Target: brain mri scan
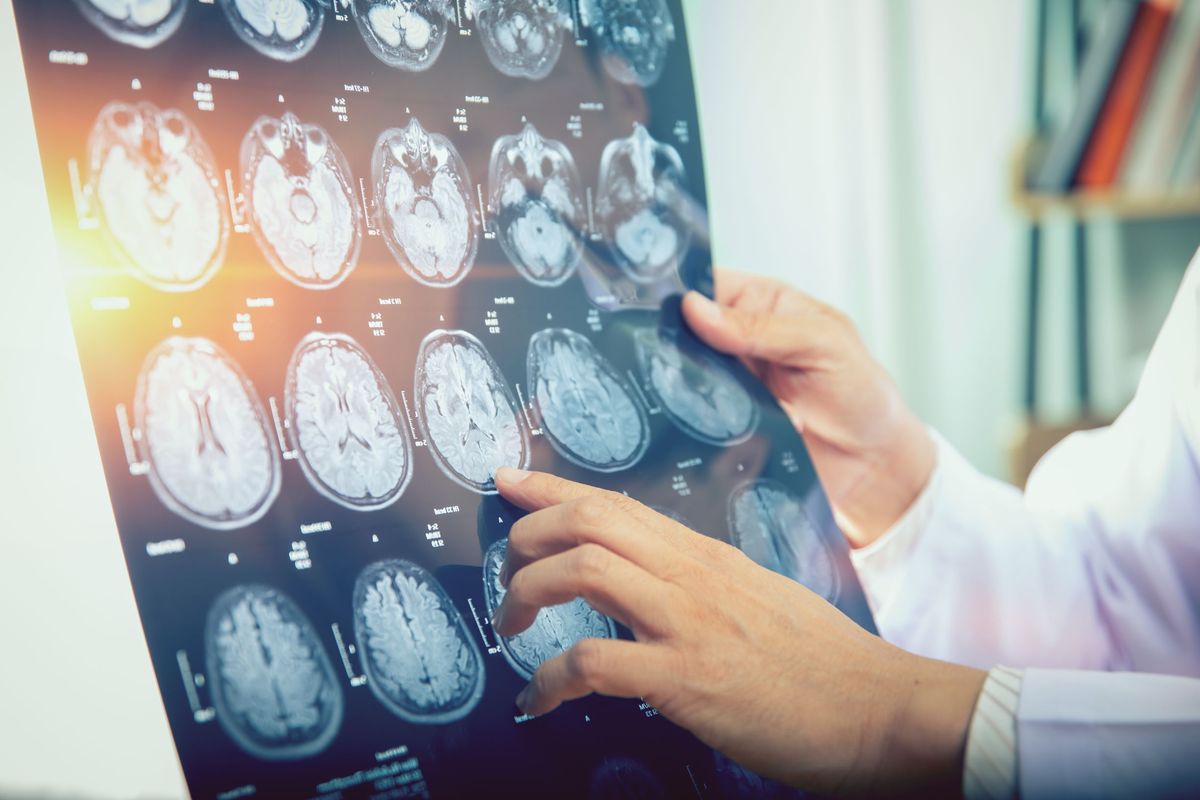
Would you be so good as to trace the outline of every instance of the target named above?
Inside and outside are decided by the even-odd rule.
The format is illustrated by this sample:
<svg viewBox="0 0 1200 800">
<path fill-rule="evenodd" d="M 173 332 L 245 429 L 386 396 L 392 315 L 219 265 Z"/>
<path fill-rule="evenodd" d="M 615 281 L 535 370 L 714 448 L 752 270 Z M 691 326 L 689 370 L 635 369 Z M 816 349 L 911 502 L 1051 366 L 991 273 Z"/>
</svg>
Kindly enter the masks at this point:
<svg viewBox="0 0 1200 800">
<path fill-rule="evenodd" d="M 479 222 L 471 200 L 471 183 L 465 163 L 449 139 L 442 135 L 426 132 L 415 116 L 405 128 L 385 131 L 377 140 L 373 160 L 373 178 L 378 225 L 391 252 L 407 273 L 420 283 L 433 287 L 452 287 L 465 278 L 475 262 L 479 240 Z"/>
<path fill-rule="evenodd" d="M 604 759 L 604 763 L 593 771 L 588 792 L 588 800 L 665 800 L 670 796 L 660 780 L 647 766 L 633 759 L 622 757 Z"/>
<path fill-rule="evenodd" d="M 310 757 L 324 750 L 340 729 L 345 704 L 333 667 L 311 623 L 289 598 L 272 588 L 258 584 L 235 587 L 218 597 L 210 609 L 205 632 L 206 672 L 218 722 L 235 743 L 251 756 L 266 760 L 289 760 Z"/>
<path fill-rule="evenodd" d="M 248 378 L 224 351 L 207 339 L 172 337 L 154 348 L 147 357 L 138 378 L 135 402 L 135 419 L 145 444 L 151 486 L 166 507 L 197 525 L 214 529 L 231 529 L 248 525 L 261 517 L 274 501 L 280 489 L 280 461 L 265 410 Z"/>
<path fill-rule="evenodd" d="M 422 71 L 428 69 L 438 58 L 446 41 L 450 18 L 456 13 L 452 0 L 350 0 L 350 6 L 360 32 L 369 49 L 376 57 L 389 66 L 410 71 Z"/>
<path fill-rule="evenodd" d="M 561 142 L 544 139 L 532 124 L 526 124 L 520 134 L 498 138 L 493 148 L 489 172 L 490 194 L 489 213 L 497 222 L 501 247 L 522 276 L 535 285 L 550 287 L 561 285 L 574 274 L 582 253 L 580 235 L 585 217 L 582 183 L 571 154 Z"/>
<path fill-rule="evenodd" d="M 325 6 L 322 0 L 218 0 L 237 36 L 263 55 L 276 60 L 288 62 L 298 60 L 310 52 L 319 38 L 325 21 Z"/>
<path fill-rule="evenodd" d="M 569 0 L 474 0 L 477 26 L 487 56 L 496 69 L 507 76 L 539 80 L 550 74 L 561 53 L 565 31 L 571 28 L 572 22 Z"/>
<path fill-rule="evenodd" d="M 644 328 L 635 334 L 635 345 L 639 367 L 644 381 L 666 414 L 681 430 L 700 441 L 721 446 L 729 446 L 746 440 L 753 432 L 759 421 L 758 405 L 735 375 L 707 351 L 694 347 L 684 348 L 673 336 L 661 331 Z"/>
<path fill-rule="evenodd" d="M 307 289 L 332 289 L 346 279 L 356 266 L 362 241 L 362 209 L 345 156 L 322 127 L 303 123 L 290 112 L 278 119 L 267 116 L 260 117 L 247 134 L 241 147 L 241 163 L 245 196 L 255 237 L 266 257 L 277 272 L 290 281 Z"/>
<path fill-rule="evenodd" d="M 388 383 L 372 359 L 358 343 L 344 334 L 315 332 L 305 337 L 296 348 L 288 367 L 285 391 L 286 418 L 294 437 L 302 470 L 315 489 L 326 497 L 348 508 L 361 511 L 376 510 L 392 504 L 401 496 L 411 478 L 411 445 L 404 416 Z"/>
<path fill-rule="evenodd" d="M 690 243 L 690 227 L 683 214 L 686 192 L 683 162 L 677 150 L 669 145 L 656 141 L 642 125 L 636 124 L 631 137 L 611 141 L 602 152 L 597 203 L 597 212 L 599 223 L 618 266 L 633 280 L 639 283 L 653 283 L 673 276 Z"/>
<path fill-rule="evenodd" d="M 186 10 L 186 0 L 75 0 L 76 5 L 87 19 L 112 39 L 123 44 L 141 48 L 151 48 L 160 44 L 176 32 L 180 26 Z"/>
<path fill-rule="evenodd" d="M 542 663 L 564 653 L 581 640 L 588 638 L 613 638 L 616 634 L 612 621 L 593 608 L 580 597 L 567 603 L 540 609 L 531 627 L 513 637 L 499 637 L 502 650 L 506 659 L 514 670 L 528 680 Z M 499 540 L 490 546 L 484 556 L 483 570 L 485 599 L 490 619 L 503 600 L 506 590 L 499 581 L 500 570 L 503 564 L 506 550 L 506 540 Z"/>
<path fill-rule="evenodd" d="M 717 786 L 722 796 L 736 798 L 743 800 L 803 800 L 807 795 L 803 792 L 763 777 L 739 764 L 718 751 L 713 750 L 714 759 L 713 763 Z"/>
<path fill-rule="evenodd" d="M 521 468 L 527 466 L 530 448 L 527 431 L 520 418 L 521 411 L 498 366 L 479 340 L 467 332 L 438 330 L 426 337 L 418 351 L 414 388 L 418 423 L 436 461 L 449 478 L 471 490 L 486 494 L 495 494 L 494 474 L 502 466 Z"/>
<path fill-rule="evenodd" d="M 370 690 L 393 714 L 410 723 L 443 724 L 457 721 L 471 712 L 482 698 L 485 676 L 483 659 L 465 622 L 446 592 L 429 572 L 406 560 L 387 560 L 370 565 L 357 579 L 354 591 L 354 628 Z"/>
<path fill-rule="evenodd" d="M 649 445 L 649 424 L 646 414 L 635 398 L 633 387 L 591 343 L 585 336 L 566 329 L 544 329 L 531 337 L 527 354 L 527 385 L 550 442 L 559 453 L 572 462 L 597 471 L 610 472 L 628 468 L 640 460 Z"/>
<path fill-rule="evenodd" d="M 802 501 L 779 482 L 768 479 L 760 479 L 741 486 L 731 494 L 728 505 L 731 542 L 759 565 L 797 581 L 828 600 L 835 601 L 838 590 L 838 579 L 832 555 L 825 541 L 805 511 Z"/>
<path fill-rule="evenodd" d="M 665 67 L 669 49 L 675 38 L 675 28 L 666 0 L 580 0 L 580 9 L 584 23 L 598 37 L 605 68 L 613 78 L 623 83 L 648 87 L 658 82 Z"/>
<path fill-rule="evenodd" d="M 114 101 L 103 109 L 93 127 L 88 145 L 93 197 L 113 249 L 131 274 L 159 290 L 178 292 L 194 290 L 205 284 L 221 266 L 226 252 L 230 222 L 214 158 L 194 126 L 178 110 L 160 110 L 147 102 L 132 105 Z"/>
</svg>

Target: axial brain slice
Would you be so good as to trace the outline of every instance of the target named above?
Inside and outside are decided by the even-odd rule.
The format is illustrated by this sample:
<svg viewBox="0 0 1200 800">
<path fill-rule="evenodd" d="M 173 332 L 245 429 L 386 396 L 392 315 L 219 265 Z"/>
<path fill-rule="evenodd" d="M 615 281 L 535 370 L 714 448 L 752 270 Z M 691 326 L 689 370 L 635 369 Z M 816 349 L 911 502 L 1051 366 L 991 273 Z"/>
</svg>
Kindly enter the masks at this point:
<svg viewBox="0 0 1200 800">
<path fill-rule="evenodd" d="M 688 434 L 707 443 L 728 446 L 745 440 L 752 433 L 758 422 L 758 407 L 746 389 L 732 373 L 715 359 L 701 351 L 686 351 L 668 335 L 655 330 L 642 330 L 636 334 L 635 341 L 639 365 L 643 378 L 669 417 Z"/>
<path fill-rule="evenodd" d="M 617 263 L 630 278 L 640 283 L 651 283 L 672 275 L 690 242 L 690 229 L 681 212 L 686 198 L 684 169 L 680 155 L 674 148 L 654 140 L 643 126 L 636 124 L 632 136 L 609 142 L 602 153 L 597 211 L 601 226 Z"/>
<path fill-rule="evenodd" d="M 570 8 L 564 0 L 475 0 L 477 22 L 485 51 L 493 65 L 505 75 L 537 80 L 546 77 L 553 69 L 561 53 L 565 29 L 571 26 Z"/>
<path fill-rule="evenodd" d="M 168 508 L 197 524 L 218 530 L 246 526 L 262 516 L 278 494 L 280 482 L 280 460 L 269 431 L 266 414 L 248 379 L 222 349 L 206 339 L 173 337 L 160 344 L 148 355 L 138 379 L 135 414 L 147 451 L 152 488 Z"/>
<path fill-rule="evenodd" d="M 174 34 L 181 24 L 186 8 L 185 0 L 76 0 L 76 4 L 87 18 L 111 38 L 124 44 L 144 48 L 151 48 L 161 43 Z"/>
<path fill-rule="evenodd" d="M 376 214 L 386 242 L 393 255 L 408 274 L 422 284 L 435 287 L 454 286 L 468 274 L 476 259 L 479 235 L 477 218 L 472 209 L 469 188 L 471 183 L 465 164 L 448 137 L 426 132 L 414 117 L 405 128 L 385 131 L 377 141 L 373 162 Z"/>
<path fill-rule="evenodd" d="M 167 291 L 188 291 L 200 287 L 212 277 L 223 261 L 229 232 L 228 212 L 223 204 L 214 159 L 192 124 L 176 110 L 162 111 L 147 102 L 134 105 L 115 102 L 102 109 L 88 140 L 93 193 L 114 249 L 132 274 L 155 288 Z"/>
<path fill-rule="evenodd" d="M 664 69 L 668 52 L 675 37 L 674 25 L 666 0 L 581 0 L 580 8 L 584 24 L 598 35 L 606 69 L 617 81 L 648 87 L 658 81 Z"/>
<path fill-rule="evenodd" d="M 582 244 L 576 232 L 581 229 L 584 215 L 582 184 L 572 156 L 561 142 L 544 139 L 532 124 L 527 124 L 519 135 L 500 137 L 493 147 L 489 171 L 490 193 L 490 214 L 498 220 L 501 247 L 525 279 L 537 285 L 551 287 L 563 284 L 574 272 L 581 258 Z"/>
<path fill-rule="evenodd" d="M 580 597 L 563 604 L 541 608 L 530 628 L 515 636 L 500 639 L 505 658 L 516 672 L 529 679 L 542 663 L 564 653 L 580 641 L 587 638 L 613 638 L 616 631 L 611 620 L 596 610 Z M 506 551 L 506 540 L 499 540 L 490 546 L 484 555 L 483 572 L 485 599 L 489 616 L 493 615 L 505 596 L 506 590 L 498 580 Z"/>
<path fill-rule="evenodd" d="M 383 62 L 393 67 L 410 71 L 425 71 L 436 61 L 444 46 L 447 36 L 450 17 L 456 12 L 450 0 L 351 0 L 351 8 L 361 35 L 371 52 Z"/>
<path fill-rule="evenodd" d="M 776 480 L 760 479 L 736 489 L 729 499 L 729 521 L 733 543 L 759 565 L 802 583 L 814 592 L 832 601 L 837 595 L 838 581 L 833 559 L 823 538 L 806 513 L 801 500 Z"/>
<path fill-rule="evenodd" d="M 355 637 L 364 656 L 363 664 L 372 692 L 394 714 L 411 723 L 440 724 L 456 721 L 471 712 L 482 696 L 484 685 L 483 657 L 473 642 L 465 622 L 440 584 L 425 569 L 405 560 L 387 560 L 368 566 L 356 581 L 354 593 L 354 615 Z"/>
<path fill-rule="evenodd" d="M 627 468 L 639 461 L 649 444 L 649 425 L 644 412 L 634 398 L 632 387 L 583 335 L 564 329 L 546 329 L 531 337 L 527 357 L 527 382 L 552 444 L 565 457 L 588 468 L 608 472 Z"/>
<path fill-rule="evenodd" d="M 294 432 L 304 474 L 318 491 L 338 503 L 357 510 L 376 510 L 397 501 L 411 478 L 411 446 L 405 424 L 393 392 L 377 366 L 357 342 L 343 334 L 312 333 L 301 341 L 292 357 L 287 374 L 285 401 L 289 425 Z"/>
<path fill-rule="evenodd" d="M 306 758 L 324 750 L 337 733 L 343 717 L 343 696 L 330 661 L 311 623 L 291 600 L 277 590 L 261 585 L 244 585 L 230 590 L 218 597 L 209 611 L 205 639 L 207 677 L 220 725 L 239 746 L 254 757 L 270 760 Z"/>
<path fill-rule="evenodd" d="M 234 31 L 241 39 L 263 55 L 281 61 L 293 61 L 303 57 L 313 48 L 321 34 L 325 16 L 325 8 L 322 0 L 219 0 Z"/>
<path fill-rule="evenodd" d="M 344 281 L 356 265 L 362 238 L 359 202 L 344 155 L 320 126 L 303 124 L 289 112 L 280 119 L 260 117 L 244 139 L 240 156 L 253 229 L 261 248 L 277 272 L 303 288 L 330 289 Z"/>
<path fill-rule="evenodd" d="M 418 422 L 436 460 L 449 477 L 474 491 L 495 494 L 494 474 L 501 466 L 522 467 L 526 465 L 530 448 L 526 430 L 520 421 L 518 407 L 498 367 L 480 341 L 465 331 L 433 331 L 423 342 L 418 353 L 415 383 Z"/>
</svg>

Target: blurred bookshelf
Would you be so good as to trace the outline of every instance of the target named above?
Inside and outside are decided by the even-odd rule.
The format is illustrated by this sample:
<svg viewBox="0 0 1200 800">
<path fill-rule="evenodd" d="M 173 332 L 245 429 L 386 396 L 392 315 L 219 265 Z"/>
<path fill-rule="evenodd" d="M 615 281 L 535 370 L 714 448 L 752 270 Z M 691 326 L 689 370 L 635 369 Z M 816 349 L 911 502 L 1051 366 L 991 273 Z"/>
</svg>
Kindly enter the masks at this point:
<svg viewBox="0 0 1200 800">
<path fill-rule="evenodd" d="M 1010 201 L 1028 223 L 1024 418 L 1011 444 L 1012 478 L 1022 483 L 1038 457 L 1065 435 L 1106 422 L 1093 406 L 1089 309 L 1089 226 L 1099 221 L 1119 224 L 1196 218 L 1200 245 L 1200 0 L 1031 0 L 1034 22 L 1032 48 L 1032 136 L 1017 144 L 1011 163 Z M 1065 265 L 1044 263 L 1043 236 L 1047 224 L 1068 224 L 1073 233 L 1070 281 L 1072 286 L 1075 418 L 1044 421 L 1039 396 L 1040 321 L 1045 272 Z M 1051 123 L 1050 105 L 1066 98 L 1057 120 Z"/>
</svg>

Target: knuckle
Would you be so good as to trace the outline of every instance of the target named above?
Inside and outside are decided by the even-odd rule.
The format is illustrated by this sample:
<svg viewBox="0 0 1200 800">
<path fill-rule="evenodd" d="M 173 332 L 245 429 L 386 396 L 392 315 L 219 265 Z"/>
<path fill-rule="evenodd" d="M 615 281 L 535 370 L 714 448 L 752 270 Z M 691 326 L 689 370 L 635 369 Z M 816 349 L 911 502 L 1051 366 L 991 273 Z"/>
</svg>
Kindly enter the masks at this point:
<svg viewBox="0 0 1200 800">
<path fill-rule="evenodd" d="M 592 495 L 577 500 L 572 504 L 568 513 L 568 522 L 575 530 L 586 530 L 598 527 L 611 511 L 610 502 L 600 495 Z"/>
<path fill-rule="evenodd" d="M 612 554 L 600 545 L 588 543 L 575 548 L 574 565 L 577 576 L 584 586 L 594 586 L 603 583 L 610 569 L 612 561 Z"/>
<path fill-rule="evenodd" d="M 594 639 L 583 639 L 573 646 L 568 655 L 568 665 L 572 674 L 586 682 L 590 681 L 600 675 L 603 668 L 604 653 L 599 641 Z"/>
</svg>

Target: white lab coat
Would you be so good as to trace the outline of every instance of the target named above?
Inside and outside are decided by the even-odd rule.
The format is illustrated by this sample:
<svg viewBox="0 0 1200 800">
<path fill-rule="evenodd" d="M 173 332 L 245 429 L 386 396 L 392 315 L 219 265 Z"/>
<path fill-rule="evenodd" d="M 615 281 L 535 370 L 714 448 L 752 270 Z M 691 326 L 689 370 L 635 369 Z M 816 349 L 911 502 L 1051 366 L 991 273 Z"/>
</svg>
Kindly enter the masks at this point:
<svg viewBox="0 0 1200 800">
<path fill-rule="evenodd" d="M 1200 252 L 1190 266 L 1146 366 L 1135 398 L 1111 427 L 1072 435 L 1042 458 L 1023 492 L 978 473 L 944 441 L 939 441 L 939 462 L 928 488 L 892 530 L 852 556 L 883 637 L 911 651 L 986 669 L 999 664 L 1027 668 L 1017 714 L 1018 781 L 1022 797 L 1200 796 Z"/>
</svg>

